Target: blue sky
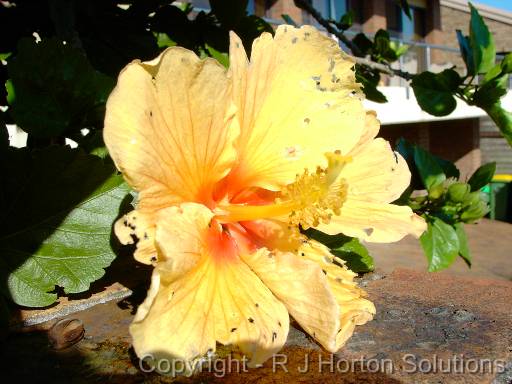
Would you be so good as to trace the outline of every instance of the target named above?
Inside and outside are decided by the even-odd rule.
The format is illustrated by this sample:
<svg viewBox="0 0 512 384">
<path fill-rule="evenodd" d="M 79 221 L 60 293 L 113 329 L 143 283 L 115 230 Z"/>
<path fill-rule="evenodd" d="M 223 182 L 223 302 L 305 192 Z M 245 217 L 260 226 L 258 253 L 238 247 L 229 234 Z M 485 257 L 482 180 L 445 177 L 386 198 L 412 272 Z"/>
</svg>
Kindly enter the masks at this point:
<svg viewBox="0 0 512 384">
<path fill-rule="evenodd" d="M 512 1 L 510 0 L 475 0 L 474 3 L 478 3 L 487 5 L 503 9 L 510 11 L 512 11 Z"/>
</svg>

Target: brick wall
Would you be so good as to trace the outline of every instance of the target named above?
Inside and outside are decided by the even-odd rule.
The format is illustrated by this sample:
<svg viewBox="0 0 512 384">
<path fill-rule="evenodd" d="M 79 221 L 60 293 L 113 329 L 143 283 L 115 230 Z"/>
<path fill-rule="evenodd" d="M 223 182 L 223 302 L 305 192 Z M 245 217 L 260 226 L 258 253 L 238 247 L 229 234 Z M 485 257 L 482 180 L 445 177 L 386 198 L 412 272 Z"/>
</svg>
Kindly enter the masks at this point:
<svg viewBox="0 0 512 384">
<path fill-rule="evenodd" d="M 441 6 L 441 19 L 442 33 L 441 44 L 458 49 L 458 43 L 455 33 L 456 29 L 460 29 L 465 35 L 469 34 L 470 13 L 445 6 Z M 512 51 L 512 25 L 501 22 L 484 17 L 486 23 L 494 37 L 496 48 L 498 52 L 508 51 Z M 462 71 L 465 67 L 462 58 L 455 54 L 446 54 L 446 53 L 437 58 L 436 62 L 440 64 L 448 61 L 454 64 Z"/>
<path fill-rule="evenodd" d="M 403 137 L 407 140 L 423 147 L 439 157 L 455 162 L 461 173 L 461 178 L 465 181 L 481 164 L 481 153 L 479 147 L 479 123 L 478 119 L 461 119 L 457 120 L 450 120 L 416 123 L 398 124 L 394 124 L 382 126 L 379 136 L 383 137 L 388 140 L 394 145 L 399 138 Z"/>
</svg>

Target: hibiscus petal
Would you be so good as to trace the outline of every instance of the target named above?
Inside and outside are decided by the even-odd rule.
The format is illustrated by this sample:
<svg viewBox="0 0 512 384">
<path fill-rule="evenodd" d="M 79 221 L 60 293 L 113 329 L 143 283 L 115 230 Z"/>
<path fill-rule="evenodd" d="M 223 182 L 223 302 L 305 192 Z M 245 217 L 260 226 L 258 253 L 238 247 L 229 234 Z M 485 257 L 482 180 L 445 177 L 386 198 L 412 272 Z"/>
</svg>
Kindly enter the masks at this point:
<svg viewBox="0 0 512 384">
<path fill-rule="evenodd" d="M 343 260 L 332 255 L 327 247 L 313 240 L 310 240 L 303 243 L 299 251 L 303 257 L 316 263 L 322 270 L 326 277 L 328 284 L 330 290 L 333 294 L 339 307 L 340 326 L 336 333 L 334 351 L 340 349 L 352 335 L 357 325 L 362 325 L 371 320 L 376 312 L 374 304 L 365 298 L 366 292 L 359 288 L 353 280 L 357 275 L 346 267 Z"/>
<path fill-rule="evenodd" d="M 376 112 L 371 110 L 366 112 L 365 121 L 365 126 L 362 134 L 359 141 L 353 149 L 349 152 L 348 156 L 354 156 L 358 154 L 362 150 L 366 147 L 366 145 L 372 142 L 372 141 L 377 135 L 380 129 L 380 122 L 376 116 Z"/>
<path fill-rule="evenodd" d="M 426 224 L 424 220 L 418 216 L 408 207 L 382 203 L 377 203 L 352 199 L 347 199 L 342 206 L 340 215 L 332 217 L 329 224 L 322 224 L 316 228 L 321 231 L 332 235 L 340 233 L 370 242 L 385 243 L 398 241 L 408 234 L 418 237 L 426 230 Z"/>
<path fill-rule="evenodd" d="M 357 155 L 353 156 L 352 160 L 346 164 L 340 173 L 339 178 L 348 184 L 348 199 L 352 198 L 363 201 L 368 201 L 389 203 L 399 198 L 410 182 L 411 175 L 406 162 L 401 155 L 393 152 L 388 142 L 381 138 L 378 138 L 368 143 Z"/>
<path fill-rule="evenodd" d="M 193 52 L 177 47 L 171 47 L 151 62 L 143 63 L 137 60 L 128 65 L 121 73 L 116 87 L 110 96 L 107 105 L 104 134 L 105 142 L 114 161 L 132 187 L 140 192 L 138 209 L 151 212 L 183 201 L 200 201 L 208 203 L 213 185 L 227 174 L 236 155 L 232 145 L 239 131 L 238 124 L 234 118 L 234 108 L 228 98 L 228 82 L 224 68 L 212 59 L 200 60 Z"/>
<path fill-rule="evenodd" d="M 136 249 L 134 253 L 134 258 L 138 261 L 145 264 L 150 264 L 154 261 L 156 261 L 157 253 L 154 242 L 154 238 L 155 228 L 153 215 L 143 213 L 137 210 L 133 210 L 116 221 L 114 225 L 114 232 L 122 244 L 126 245 L 136 243 Z"/>
<path fill-rule="evenodd" d="M 340 316 L 339 307 L 323 273 L 319 265 L 290 252 L 269 251 L 264 248 L 250 255 L 241 255 L 243 259 L 280 301 L 284 303 L 290 314 L 300 325 L 303 329 L 313 337 L 326 349 L 333 352 L 337 350 L 335 341 L 340 325 Z"/>
<path fill-rule="evenodd" d="M 230 54 L 233 58 L 229 72 L 233 83 L 233 98 L 238 108 L 237 114 L 241 128 L 241 134 L 238 142 L 239 162 L 231 177 L 231 189 L 247 186 L 257 186 L 276 191 L 294 180 L 297 173 L 302 173 L 306 167 L 312 169 L 326 164 L 324 152 L 339 150 L 345 155 L 357 144 L 365 128 L 365 114 L 361 101 L 356 94 L 359 88 L 352 70 L 354 63 L 341 50 L 336 42 L 310 26 L 305 26 L 299 29 L 288 26 L 279 26 L 274 37 L 265 33 L 253 43 L 250 63 L 248 66 L 241 42 L 235 34 L 231 34 Z"/>
<path fill-rule="evenodd" d="M 191 203 L 182 205 L 159 215 L 156 234 L 158 247 L 163 260 L 177 260 L 192 257 L 195 261 L 184 267 L 184 261 L 157 270 L 160 275 L 159 289 L 152 302 L 143 308 L 144 313 L 130 327 L 134 348 L 139 357 L 151 354 L 157 360 L 162 358 L 191 363 L 216 350 L 216 342 L 236 345 L 251 358 L 250 365 L 259 365 L 284 346 L 289 326 L 288 314 L 283 304 L 278 301 L 256 275 L 238 258 L 227 257 L 216 252 L 223 249 L 230 253 L 230 243 L 217 246 L 210 241 L 212 234 L 222 241 L 223 234 L 214 222 L 208 226 L 211 213 L 206 207 Z M 171 270 L 172 277 L 165 276 Z"/>
</svg>

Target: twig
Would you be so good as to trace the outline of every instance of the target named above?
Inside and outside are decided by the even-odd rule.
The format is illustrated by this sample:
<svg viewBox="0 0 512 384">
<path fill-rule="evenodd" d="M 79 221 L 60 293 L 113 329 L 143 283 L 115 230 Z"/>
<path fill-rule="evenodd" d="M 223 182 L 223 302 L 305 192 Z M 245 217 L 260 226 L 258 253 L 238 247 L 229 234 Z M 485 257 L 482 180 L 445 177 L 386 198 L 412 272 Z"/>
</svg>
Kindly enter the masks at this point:
<svg viewBox="0 0 512 384">
<path fill-rule="evenodd" d="M 404 78 L 406 80 L 412 80 L 413 75 L 407 72 L 397 69 L 392 68 L 387 64 L 380 63 L 364 58 L 360 49 L 338 29 L 336 28 L 327 20 L 306 0 L 294 0 L 295 5 L 308 13 L 314 17 L 320 25 L 321 25 L 330 33 L 334 35 L 351 50 L 355 56 L 354 59 L 357 64 L 363 65 L 380 72 L 392 76 L 396 76 Z"/>
</svg>

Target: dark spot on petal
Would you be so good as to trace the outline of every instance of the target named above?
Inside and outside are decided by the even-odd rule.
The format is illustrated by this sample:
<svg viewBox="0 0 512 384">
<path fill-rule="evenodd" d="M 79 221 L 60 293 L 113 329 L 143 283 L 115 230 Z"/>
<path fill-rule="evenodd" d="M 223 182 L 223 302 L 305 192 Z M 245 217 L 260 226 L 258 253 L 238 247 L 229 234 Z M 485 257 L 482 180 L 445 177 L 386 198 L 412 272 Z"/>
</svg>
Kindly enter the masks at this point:
<svg viewBox="0 0 512 384">
<path fill-rule="evenodd" d="M 258 309 L 259 305 L 258 303 L 257 303 L 255 303 L 255 307 L 257 307 Z"/>
<path fill-rule="evenodd" d="M 322 271 L 326 276 L 327 274 L 327 273 L 323 268 Z"/>
<path fill-rule="evenodd" d="M 149 112 L 150 117 L 154 116 L 153 115 L 152 111 Z M 135 217 L 134 219 L 136 219 Z"/>
<path fill-rule="evenodd" d="M 238 328 L 233 328 L 232 327 L 231 332 L 235 332 L 237 329 Z"/>
<path fill-rule="evenodd" d="M 235 45 L 236 45 L 236 48 L 240 48 L 240 45 L 238 41 Z"/>
<path fill-rule="evenodd" d="M 150 260 L 153 262 L 157 261 L 157 260 L 156 256 L 152 256 Z"/>
<path fill-rule="evenodd" d="M 148 234 L 145 232 L 144 233 L 143 238 L 145 239 L 143 240 L 148 240 L 149 238 Z"/>
<path fill-rule="evenodd" d="M 398 157 L 396 153 L 397 152 L 393 152 L 394 157 L 395 159 L 395 161 L 398 165 L 399 159 L 398 161 Z"/>
<path fill-rule="evenodd" d="M 305 253 L 303 252 L 301 252 L 301 256 L 305 256 Z"/>
<path fill-rule="evenodd" d="M 278 322 L 279 327 L 283 326 L 282 325 L 280 321 L 278 321 Z"/>
<path fill-rule="evenodd" d="M 272 335 L 272 342 L 274 342 L 274 341 L 277 337 L 277 333 L 275 332 L 273 332 Z"/>
<path fill-rule="evenodd" d="M 304 123 L 309 124 L 310 122 L 310 118 L 305 118 L 304 121 Z"/>
<path fill-rule="evenodd" d="M 297 36 L 296 38 L 295 36 L 294 38 L 292 38 L 291 42 L 293 43 L 291 44 L 296 44 L 298 40 Z"/>
<path fill-rule="evenodd" d="M 250 317 L 249 316 L 248 320 L 250 323 L 254 323 L 254 319 Z"/>
</svg>

